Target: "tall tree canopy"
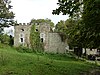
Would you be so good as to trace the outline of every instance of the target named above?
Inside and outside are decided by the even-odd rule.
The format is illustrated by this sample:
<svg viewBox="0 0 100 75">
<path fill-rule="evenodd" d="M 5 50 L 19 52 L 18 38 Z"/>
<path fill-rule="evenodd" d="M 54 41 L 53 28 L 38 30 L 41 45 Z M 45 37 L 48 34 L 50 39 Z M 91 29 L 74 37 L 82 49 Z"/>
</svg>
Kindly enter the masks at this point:
<svg viewBox="0 0 100 75">
<path fill-rule="evenodd" d="M 64 15 L 68 14 L 70 17 L 76 16 L 76 14 L 81 18 L 77 19 L 76 21 L 78 22 L 75 28 L 76 31 L 78 31 L 78 35 L 80 35 L 78 37 L 74 36 L 73 38 L 77 39 L 75 40 L 80 40 L 81 44 L 82 42 L 82 47 L 85 47 L 83 46 L 91 48 L 96 48 L 100 47 L 100 43 L 99 45 L 100 39 L 100 0 L 58 0 L 58 3 L 56 3 L 60 6 L 55 10 L 53 10 L 53 14 L 55 14 L 60 15 L 58 14 L 63 13 L 63 15 Z M 74 35 L 77 35 L 77 33 L 74 33 Z M 80 22 L 78 21 L 77 20 L 79 20 L 80 19 Z"/>
<path fill-rule="evenodd" d="M 59 6 L 55 11 L 54 9 L 52 13 L 55 14 L 59 15 L 61 13 L 64 15 L 68 14 L 69 16 L 73 16 L 77 13 L 82 11 L 78 11 L 81 10 L 81 5 L 84 3 L 80 0 L 58 0 L 57 6 L 58 5 Z"/>
<path fill-rule="evenodd" d="M 74 20 L 71 18 L 67 19 L 66 21 L 62 21 L 62 20 L 56 24 L 55 28 L 55 32 L 59 32 L 65 34 L 68 41 L 67 41 L 69 45 L 69 46 L 74 47 L 74 46 L 78 46 L 78 43 L 80 47 L 81 46 L 80 39 L 75 39 L 81 36 L 78 35 L 80 35 L 80 31 L 78 30 L 79 26 L 78 28 L 78 23 Z"/>
<path fill-rule="evenodd" d="M 84 29 L 83 27 L 84 33 L 83 31 L 81 32 L 85 34 L 82 36 L 87 36 L 84 38 L 86 38 L 88 42 L 88 46 L 93 48 L 97 48 L 100 47 L 99 43 L 100 41 L 100 0 L 83 0 L 84 4 L 84 9 L 83 7 L 84 11 L 82 15 L 83 23 Z"/>
<path fill-rule="evenodd" d="M 54 26 L 54 24 L 50 19 L 46 18 L 48 19 L 32 19 L 30 23 L 39 23 L 37 24 L 42 23 L 46 23 L 50 24 L 51 28 L 55 27 Z"/>
<path fill-rule="evenodd" d="M 13 19 L 14 17 L 14 13 L 11 11 L 9 10 L 13 7 L 10 5 L 11 1 L 9 0 L 0 0 L 0 28 L 4 27 L 8 27 L 9 25 L 13 25 L 14 21 Z"/>
</svg>

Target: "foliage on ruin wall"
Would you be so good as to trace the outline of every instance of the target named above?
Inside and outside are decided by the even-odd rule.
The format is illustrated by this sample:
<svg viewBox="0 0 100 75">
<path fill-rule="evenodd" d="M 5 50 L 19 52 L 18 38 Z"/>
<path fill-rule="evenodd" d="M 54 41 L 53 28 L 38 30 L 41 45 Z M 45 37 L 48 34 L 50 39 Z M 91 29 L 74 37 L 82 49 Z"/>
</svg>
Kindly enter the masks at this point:
<svg viewBox="0 0 100 75">
<path fill-rule="evenodd" d="M 34 51 L 38 51 L 39 52 L 43 51 L 43 44 L 40 40 L 40 33 L 39 32 L 35 30 L 35 25 L 32 25 L 30 35 L 30 39 L 31 47 Z"/>
</svg>

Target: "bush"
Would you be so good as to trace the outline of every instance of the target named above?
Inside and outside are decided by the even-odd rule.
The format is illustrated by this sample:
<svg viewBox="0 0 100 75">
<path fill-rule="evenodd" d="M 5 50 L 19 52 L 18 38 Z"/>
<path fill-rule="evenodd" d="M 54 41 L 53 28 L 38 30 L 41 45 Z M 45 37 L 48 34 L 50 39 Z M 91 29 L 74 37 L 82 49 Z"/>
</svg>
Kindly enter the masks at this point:
<svg viewBox="0 0 100 75">
<path fill-rule="evenodd" d="M 0 43 L 7 45 L 13 46 L 14 42 L 14 38 L 10 35 L 9 37 L 7 34 L 0 34 Z"/>
<path fill-rule="evenodd" d="M 6 34 L 0 34 L 0 42 L 4 44 L 7 44 L 8 46 L 10 39 L 10 37 Z"/>
<path fill-rule="evenodd" d="M 17 49 L 16 50 L 19 52 L 24 53 L 24 52 L 31 53 L 33 52 L 33 50 L 28 48 L 29 47 L 20 46 L 15 48 Z"/>
</svg>

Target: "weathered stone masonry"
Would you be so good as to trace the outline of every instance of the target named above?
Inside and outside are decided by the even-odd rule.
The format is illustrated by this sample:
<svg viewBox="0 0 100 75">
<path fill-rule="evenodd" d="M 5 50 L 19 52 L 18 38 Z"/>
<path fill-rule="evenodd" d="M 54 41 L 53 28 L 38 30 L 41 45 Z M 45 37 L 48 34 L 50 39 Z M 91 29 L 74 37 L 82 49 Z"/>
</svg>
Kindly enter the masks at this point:
<svg viewBox="0 0 100 75">
<path fill-rule="evenodd" d="M 36 25 L 36 31 L 39 31 L 40 33 L 40 38 L 41 40 L 44 44 L 44 52 L 57 53 L 66 53 L 66 47 L 68 47 L 67 41 L 64 41 L 64 43 L 61 39 L 61 36 L 57 33 L 53 33 L 50 28 L 50 25 L 46 23 L 42 23 L 38 25 Z M 22 24 L 20 24 L 14 27 L 15 28 L 14 41 L 14 46 L 18 47 L 19 46 L 21 45 L 26 47 L 30 47 L 30 34 L 31 26 L 33 25 L 27 24 L 28 25 Z"/>
<path fill-rule="evenodd" d="M 14 36 L 14 46 L 17 47 L 22 45 L 26 47 L 30 47 L 30 36 L 29 38 L 30 34 L 31 26 L 32 25 L 28 24 L 26 26 L 25 22 L 24 24 L 20 24 L 15 26 L 14 29 L 15 29 Z"/>
</svg>

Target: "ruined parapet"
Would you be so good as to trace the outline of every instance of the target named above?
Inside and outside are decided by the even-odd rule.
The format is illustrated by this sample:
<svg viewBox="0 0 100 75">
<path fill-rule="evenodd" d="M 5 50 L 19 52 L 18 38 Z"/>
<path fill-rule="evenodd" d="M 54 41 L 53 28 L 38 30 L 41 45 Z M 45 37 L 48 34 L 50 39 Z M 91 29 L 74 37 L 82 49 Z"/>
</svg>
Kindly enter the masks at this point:
<svg viewBox="0 0 100 75">
<path fill-rule="evenodd" d="M 19 23 L 19 25 L 22 25 L 22 23 Z"/>
<path fill-rule="evenodd" d="M 17 25 L 32 25 L 29 23 L 20 23 Z"/>
</svg>

